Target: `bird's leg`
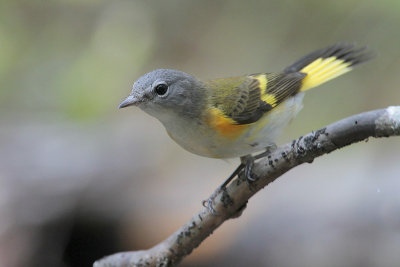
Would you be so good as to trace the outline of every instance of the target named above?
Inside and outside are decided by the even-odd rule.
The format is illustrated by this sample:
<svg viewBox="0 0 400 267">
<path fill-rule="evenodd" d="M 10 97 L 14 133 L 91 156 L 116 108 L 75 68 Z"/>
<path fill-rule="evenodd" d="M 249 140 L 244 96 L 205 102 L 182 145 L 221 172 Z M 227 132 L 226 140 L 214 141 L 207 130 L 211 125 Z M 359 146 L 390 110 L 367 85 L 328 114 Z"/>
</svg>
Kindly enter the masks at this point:
<svg viewBox="0 0 400 267">
<path fill-rule="evenodd" d="M 213 201 L 216 196 L 225 189 L 228 184 L 232 181 L 232 179 L 238 175 L 243 168 L 246 175 L 245 176 L 248 182 L 252 182 L 256 181 L 258 177 L 254 177 L 252 173 L 252 169 L 254 165 L 255 160 L 259 159 L 266 156 L 274 151 L 278 147 L 274 144 L 272 144 L 267 147 L 265 152 L 259 154 L 254 156 L 248 155 L 240 157 L 241 163 L 229 177 L 218 187 L 208 199 L 203 201 L 203 206 L 209 209 L 209 210 L 214 216 L 219 214 L 214 210 L 213 205 Z"/>
<path fill-rule="evenodd" d="M 252 174 L 252 169 L 254 165 L 255 160 L 265 157 L 277 149 L 277 148 L 276 144 L 272 143 L 266 147 L 266 151 L 257 155 L 253 156 L 251 155 L 247 155 L 240 158 L 241 159 L 241 163 L 245 165 L 245 171 L 244 169 L 245 175 L 245 176 L 248 182 L 253 182 L 257 180 L 258 178 L 259 177 L 254 177 L 254 174 Z"/>
<path fill-rule="evenodd" d="M 210 212 L 214 215 L 218 215 L 218 213 L 214 210 L 213 205 L 213 201 L 216 196 L 225 189 L 227 185 L 231 182 L 233 178 L 239 174 L 239 173 L 245 166 L 242 162 L 229 177 L 218 187 L 208 199 L 203 201 L 203 206 L 208 208 Z"/>
<path fill-rule="evenodd" d="M 277 145 L 274 143 L 269 144 L 266 148 L 265 146 L 265 151 L 259 154 L 254 156 L 254 160 L 255 158 L 256 160 L 267 156 L 273 152 L 277 149 Z"/>
<path fill-rule="evenodd" d="M 265 152 L 267 155 L 274 152 L 277 148 L 277 145 L 274 143 L 272 143 L 265 147 L 266 151 Z"/>
<path fill-rule="evenodd" d="M 240 157 L 241 163 L 245 166 L 244 169 L 244 173 L 246 178 L 248 182 L 254 182 L 257 178 L 252 176 L 252 170 L 254 165 L 255 159 L 256 158 L 251 155 L 245 155 L 247 156 Z"/>
</svg>

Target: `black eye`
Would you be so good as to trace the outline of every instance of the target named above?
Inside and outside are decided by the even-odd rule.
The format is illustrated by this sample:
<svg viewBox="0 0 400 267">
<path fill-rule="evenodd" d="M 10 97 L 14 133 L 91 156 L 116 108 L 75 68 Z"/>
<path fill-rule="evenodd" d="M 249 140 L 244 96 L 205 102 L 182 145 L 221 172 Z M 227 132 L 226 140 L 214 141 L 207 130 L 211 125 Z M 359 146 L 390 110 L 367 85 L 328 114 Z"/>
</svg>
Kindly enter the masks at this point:
<svg viewBox="0 0 400 267">
<path fill-rule="evenodd" d="M 168 88 L 169 87 L 165 84 L 158 84 L 155 88 L 155 92 L 159 95 L 163 95 L 167 92 Z"/>
</svg>

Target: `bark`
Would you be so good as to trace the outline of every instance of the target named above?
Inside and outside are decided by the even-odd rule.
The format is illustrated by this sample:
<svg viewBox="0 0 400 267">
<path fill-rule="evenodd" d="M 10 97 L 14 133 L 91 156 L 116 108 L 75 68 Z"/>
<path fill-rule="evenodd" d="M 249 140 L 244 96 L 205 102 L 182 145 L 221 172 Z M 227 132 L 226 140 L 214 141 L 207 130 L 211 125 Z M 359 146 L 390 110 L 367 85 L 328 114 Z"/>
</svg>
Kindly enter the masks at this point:
<svg viewBox="0 0 400 267">
<path fill-rule="evenodd" d="M 190 219 L 187 223 L 165 240 L 153 247 L 147 250 L 117 253 L 94 262 L 94 267 L 163 266 L 174 266 L 178 263 L 204 240 L 225 221 L 231 218 L 239 217 L 246 206 L 249 199 L 257 192 L 289 170 L 303 163 L 311 163 L 316 157 L 326 154 L 343 147 L 373 137 L 380 138 L 400 135 L 400 106 L 396 106 L 355 115 L 333 123 L 324 128 L 314 131 L 287 144 L 279 147 L 268 155 L 255 163 L 252 174 L 259 178 L 254 182 L 248 183 L 242 173 L 227 186 L 225 190 L 215 197 L 213 206 L 219 216 L 212 215 L 205 206 Z"/>
</svg>

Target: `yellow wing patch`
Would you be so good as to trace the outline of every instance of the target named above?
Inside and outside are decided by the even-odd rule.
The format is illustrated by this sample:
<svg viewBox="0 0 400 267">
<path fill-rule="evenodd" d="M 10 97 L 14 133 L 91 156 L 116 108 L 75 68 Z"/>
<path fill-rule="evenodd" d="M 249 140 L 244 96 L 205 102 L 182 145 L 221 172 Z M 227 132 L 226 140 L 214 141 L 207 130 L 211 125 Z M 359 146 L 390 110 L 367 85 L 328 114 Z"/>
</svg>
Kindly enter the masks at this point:
<svg viewBox="0 0 400 267">
<path fill-rule="evenodd" d="M 252 77 L 256 79 L 257 79 L 259 83 L 259 87 L 262 93 L 266 91 L 267 85 L 267 78 L 265 74 L 260 74 Z"/>
<path fill-rule="evenodd" d="M 220 110 L 216 108 L 210 108 L 207 115 L 207 120 L 206 118 L 207 123 L 210 127 L 215 129 L 218 133 L 224 137 L 231 139 L 233 139 L 237 137 L 241 134 L 242 134 L 245 129 L 247 125 L 245 124 L 235 124 L 234 120 L 225 116 L 224 115 L 221 110 Z"/>
<path fill-rule="evenodd" d="M 303 79 L 302 84 L 300 91 L 305 91 L 328 81 L 349 71 L 353 68 L 349 66 L 353 63 L 344 61 L 343 59 L 337 59 L 334 55 L 333 57 L 323 58 L 319 58 L 315 60 L 308 65 L 299 71 L 308 75 Z"/>
<path fill-rule="evenodd" d="M 261 99 L 265 102 L 273 107 L 275 107 L 276 106 L 278 101 L 274 94 L 263 93 L 265 94 L 262 94 Z"/>
<path fill-rule="evenodd" d="M 261 75 L 254 76 L 252 77 L 258 80 L 261 93 L 261 100 L 274 107 L 276 106 L 278 101 L 276 97 L 272 94 L 269 94 L 266 92 L 268 87 L 268 82 L 267 75 L 265 74 L 259 74 Z"/>
</svg>

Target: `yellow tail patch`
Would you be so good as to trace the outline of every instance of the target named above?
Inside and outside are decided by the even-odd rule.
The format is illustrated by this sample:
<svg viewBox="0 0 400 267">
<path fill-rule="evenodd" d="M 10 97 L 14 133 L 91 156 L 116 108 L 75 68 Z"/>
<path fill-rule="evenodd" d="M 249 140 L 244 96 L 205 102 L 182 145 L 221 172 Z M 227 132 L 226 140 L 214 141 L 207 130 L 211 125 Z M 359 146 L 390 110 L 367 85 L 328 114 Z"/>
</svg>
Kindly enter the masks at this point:
<svg viewBox="0 0 400 267">
<path fill-rule="evenodd" d="M 326 82 L 343 74 L 353 69 L 349 66 L 353 63 L 349 62 L 344 62 L 346 60 L 338 59 L 334 56 L 333 57 L 323 58 L 318 58 L 299 71 L 308 75 L 303 79 L 302 84 L 300 91 L 305 91 Z"/>
</svg>

